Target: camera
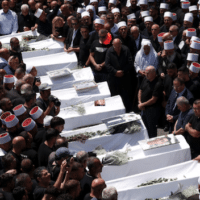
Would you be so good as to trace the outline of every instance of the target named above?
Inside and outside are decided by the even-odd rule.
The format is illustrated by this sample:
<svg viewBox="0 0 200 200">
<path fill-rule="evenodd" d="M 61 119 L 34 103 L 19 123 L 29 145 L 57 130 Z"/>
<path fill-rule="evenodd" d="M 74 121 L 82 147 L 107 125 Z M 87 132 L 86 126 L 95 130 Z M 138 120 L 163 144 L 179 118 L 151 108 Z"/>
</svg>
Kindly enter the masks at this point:
<svg viewBox="0 0 200 200">
<path fill-rule="evenodd" d="M 37 77 L 35 78 L 36 82 L 41 82 L 40 77 Z"/>
<path fill-rule="evenodd" d="M 58 98 L 52 95 L 50 95 L 48 99 L 50 100 L 48 101 L 54 102 L 54 105 L 58 107 L 60 107 L 61 103 Z"/>
</svg>

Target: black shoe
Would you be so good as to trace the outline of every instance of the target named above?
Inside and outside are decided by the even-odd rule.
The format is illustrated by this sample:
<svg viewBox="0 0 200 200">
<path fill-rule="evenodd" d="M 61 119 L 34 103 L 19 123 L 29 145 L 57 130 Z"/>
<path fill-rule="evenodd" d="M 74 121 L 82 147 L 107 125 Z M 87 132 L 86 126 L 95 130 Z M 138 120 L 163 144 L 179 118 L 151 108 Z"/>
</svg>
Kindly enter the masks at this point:
<svg viewBox="0 0 200 200">
<path fill-rule="evenodd" d="M 163 132 L 165 132 L 169 131 L 169 127 L 170 126 L 166 125 L 163 130 L 165 131 Z"/>
</svg>

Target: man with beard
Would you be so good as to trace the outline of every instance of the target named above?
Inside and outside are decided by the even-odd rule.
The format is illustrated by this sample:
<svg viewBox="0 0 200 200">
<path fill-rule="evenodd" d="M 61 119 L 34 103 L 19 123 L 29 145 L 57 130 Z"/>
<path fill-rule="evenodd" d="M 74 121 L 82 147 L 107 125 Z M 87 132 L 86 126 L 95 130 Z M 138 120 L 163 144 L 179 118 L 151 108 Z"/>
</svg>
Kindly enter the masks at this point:
<svg viewBox="0 0 200 200">
<path fill-rule="evenodd" d="M 146 28 L 142 31 L 142 34 L 148 38 L 150 38 L 151 34 L 152 36 L 151 28 L 154 23 L 153 20 L 154 19 L 150 16 L 148 16 L 144 18 L 144 23 Z"/>
<path fill-rule="evenodd" d="M 10 48 L 11 46 L 10 52 L 10 56 L 14 56 L 18 57 L 19 61 L 19 63 L 23 63 L 22 55 L 19 42 L 18 38 L 14 37 L 10 39 Z"/>
<path fill-rule="evenodd" d="M 131 53 L 133 60 L 134 60 L 136 52 L 136 48 L 134 44 L 135 44 L 134 41 L 133 37 L 132 37 L 126 33 L 128 33 L 128 28 L 126 24 L 126 22 L 122 21 L 118 23 L 118 27 L 119 37 L 117 37 L 121 40 L 122 44 L 128 47 Z"/>
<path fill-rule="evenodd" d="M 127 16 L 127 25 L 129 30 L 129 34 L 130 32 L 131 27 L 136 26 L 136 17 L 134 13 L 133 13 Z"/>
<path fill-rule="evenodd" d="M 160 32 L 169 32 L 169 29 L 173 22 L 173 14 L 170 12 L 165 12 L 164 15 L 164 25 L 161 27 Z"/>
<path fill-rule="evenodd" d="M 14 75 L 15 74 L 15 70 L 19 67 L 19 60 L 17 56 L 10 56 L 8 60 L 8 64 L 10 65 L 7 65 L 4 69 L 8 75 Z"/>
<path fill-rule="evenodd" d="M 174 50 L 174 44 L 172 40 L 169 40 L 164 42 L 164 51 L 162 51 L 162 54 L 160 58 L 160 62 L 159 66 L 161 67 L 158 68 L 158 72 L 162 79 L 163 77 L 164 79 L 166 72 L 167 66 L 171 63 L 177 64 L 176 65 L 178 69 L 182 64 L 182 62 L 180 54 Z"/>
</svg>

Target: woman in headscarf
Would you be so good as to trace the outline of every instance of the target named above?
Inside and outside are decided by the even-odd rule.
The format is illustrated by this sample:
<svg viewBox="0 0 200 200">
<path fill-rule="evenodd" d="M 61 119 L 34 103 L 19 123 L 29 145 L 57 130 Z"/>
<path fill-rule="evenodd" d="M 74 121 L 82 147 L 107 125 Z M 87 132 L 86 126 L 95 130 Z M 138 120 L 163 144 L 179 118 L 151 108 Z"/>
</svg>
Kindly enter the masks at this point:
<svg viewBox="0 0 200 200">
<path fill-rule="evenodd" d="M 92 5 L 88 5 L 86 8 L 86 12 L 87 10 L 90 14 L 90 15 L 92 22 L 96 19 L 99 18 L 96 14 L 95 7 Z"/>
<path fill-rule="evenodd" d="M 141 48 L 137 53 L 135 58 L 135 62 L 134 64 L 136 71 L 137 74 L 138 72 L 138 83 L 140 87 L 141 81 L 142 83 L 143 78 L 145 75 L 145 70 L 149 65 L 154 66 L 157 71 L 158 65 L 158 60 L 157 53 L 154 49 L 150 41 L 151 40 L 143 39 L 141 44 Z"/>
</svg>

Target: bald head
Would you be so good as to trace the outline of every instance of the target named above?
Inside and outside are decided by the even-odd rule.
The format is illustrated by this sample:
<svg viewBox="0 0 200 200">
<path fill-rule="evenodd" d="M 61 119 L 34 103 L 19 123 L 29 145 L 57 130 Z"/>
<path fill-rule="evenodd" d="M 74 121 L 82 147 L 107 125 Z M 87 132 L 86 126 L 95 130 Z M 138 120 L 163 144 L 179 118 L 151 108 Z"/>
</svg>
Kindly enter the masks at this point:
<svg viewBox="0 0 200 200">
<path fill-rule="evenodd" d="M 117 38 L 113 40 L 113 45 L 121 44 L 122 43 L 120 39 L 118 38 Z"/>
<path fill-rule="evenodd" d="M 146 69 L 149 71 L 155 72 L 156 71 L 154 66 L 148 66 Z"/>
<path fill-rule="evenodd" d="M 5 60 L 9 60 L 8 59 L 10 56 L 9 50 L 5 48 L 1 48 L 0 51 L 0 57 L 4 58 Z"/>
<path fill-rule="evenodd" d="M 32 86 L 34 81 L 34 76 L 30 74 L 26 74 L 23 78 L 24 81 Z"/>
<path fill-rule="evenodd" d="M 169 33 L 165 33 L 162 37 L 163 42 L 169 40 L 173 40 L 173 38 L 171 34 Z"/>
<path fill-rule="evenodd" d="M 18 136 L 14 138 L 12 142 L 13 148 L 16 149 L 24 149 L 24 148 L 26 145 L 25 139 L 21 136 Z"/>
<path fill-rule="evenodd" d="M 32 90 L 32 86 L 30 84 L 26 83 L 22 85 L 21 88 L 21 94 L 23 94 L 27 92 Z"/>
<path fill-rule="evenodd" d="M 130 30 L 131 34 L 135 40 L 138 38 L 139 34 L 139 28 L 137 26 L 133 26 L 133 28 L 132 26 Z"/>
<path fill-rule="evenodd" d="M 110 23 L 105 23 L 104 25 L 104 29 L 108 31 L 109 32 L 111 32 L 111 27 Z"/>
<path fill-rule="evenodd" d="M 106 185 L 104 180 L 100 178 L 96 178 L 98 179 L 94 179 L 92 182 L 91 187 L 91 194 L 97 198 L 100 198 L 100 200 L 102 196 L 102 192 L 105 187 L 106 189 Z"/>
</svg>

